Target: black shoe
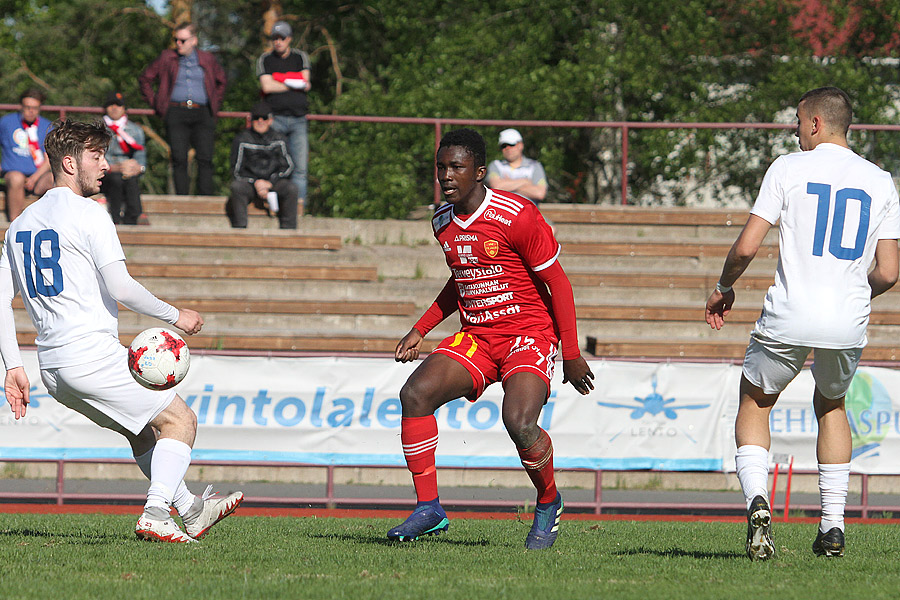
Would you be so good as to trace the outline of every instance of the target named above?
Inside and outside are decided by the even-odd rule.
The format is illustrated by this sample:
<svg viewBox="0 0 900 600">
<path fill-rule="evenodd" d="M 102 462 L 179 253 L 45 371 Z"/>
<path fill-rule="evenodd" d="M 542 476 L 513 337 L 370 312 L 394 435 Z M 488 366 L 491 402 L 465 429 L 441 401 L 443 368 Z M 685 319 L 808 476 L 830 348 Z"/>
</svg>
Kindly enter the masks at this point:
<svg viewBox="0 0 900 600">
<path fill-rule="evenodd" d="M 771 511 L 767 501 L 762 495 L 757 495 L 752 501 L 747 513 L 748 523 L 746 550 L 749 557 L 752 561 L 767 560 L 774 556 L 775 550 L 771 528 Z"/>
<path fill-rule="evenodd" d="M 843 531 L 837 527 L 833 527 L 828 532 L 824 533 L 818 530 L 816 538 L 812 546 L 813 551 L 817 556 L 842 557 L 844 553 L 845 540 Z"/>
</svg>

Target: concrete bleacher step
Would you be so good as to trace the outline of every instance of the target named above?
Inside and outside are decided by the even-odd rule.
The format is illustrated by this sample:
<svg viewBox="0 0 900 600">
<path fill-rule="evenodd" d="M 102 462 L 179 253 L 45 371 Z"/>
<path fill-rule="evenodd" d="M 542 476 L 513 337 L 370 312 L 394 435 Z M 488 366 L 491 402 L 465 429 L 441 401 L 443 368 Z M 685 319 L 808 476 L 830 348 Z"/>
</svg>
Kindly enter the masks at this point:
<svg viewBox="0 0 900 600">
<path fill-rule="evenodd" d="M 319 280 L 342 281 L 376 281 L 378 277 L 377 268 L 373 266 L 339 265 L 293 265 L 287 266 L 248 264 L 243 265 L 227 264 L 208 264 L 160 263 L 152 264 L 128 261 L 128 271 L 135 279 L 152 278 L 230 279 L 259 280 Z"/>
<path fill-rule="evenodd" d="M 192 247 L 252 249 L 323 250 L 338 250 L 341 246 L 340 236 L 330 235 L 299 235 L 295 232 L 274 231 L 252 232 L 239 230 L 221 231 L 198 231 L 186 232 L 178 230 L 168 230 L 138 226 L 118 226 L 118 235 L 123 246 L 168 247 L 172 246 L 180 248 Z M 2 227 L 0 231 L 0 235 L 5 235 L 7 227 Z"/>
<path fill-rule="evenodd" d="M 604 206 L 598 205 L 576 204 L 563 205 L 546 203 L 541 205 L 541 213 L 555 223 L 642 225 L 698 226 L 735 227 L 739 230 L 746 223 L 749 213 L 749 209 L 715 208 L 657 207 L 652 208 L 614 205 Z"/>
<path fill-rule="evenodd" d="M 724 259 L 733 244 L 732 240 L 726 243 L 711 241 L 707 243 L 677 240 L 671 240 L 666 242 L 638 241 L 566 241 L 561 244 L 563 255 L 610 256 L 627 256 L 676 257 L 697 258 L 714 257 Z M 777 258 L 778 250 L 777 245 L 762 245 L 757 253 L 760 258 Z"/>
<path fill-rule="evenodd" d="M 741 341 L 693 340 L 674 340 L 670 338 L 604 338 L 588 331 L 586 336 L 582 333 L 582 339 L 588 340 L 584 348 L 587 354 L 600 358 L 626 358 L 660 360 L 676 359 L 739 362 L 743 360 L 747 344 L 747 338 Z M 871 343 L 863 349 L 862 361 L 894 362 L 900 359 L 900 344 L 881 343 Z"/>
</svg>

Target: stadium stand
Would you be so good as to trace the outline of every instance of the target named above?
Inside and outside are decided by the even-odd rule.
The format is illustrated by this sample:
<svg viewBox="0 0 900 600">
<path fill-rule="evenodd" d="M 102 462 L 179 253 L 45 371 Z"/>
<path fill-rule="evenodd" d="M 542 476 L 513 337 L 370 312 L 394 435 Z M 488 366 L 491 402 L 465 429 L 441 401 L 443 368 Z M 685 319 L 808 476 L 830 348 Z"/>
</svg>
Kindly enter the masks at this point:
<svg viewBox="0 0 900 600">
<path fill-rule="evenodd" d="M 263 352 L 391 353 L 398 339 L 429 304 L 448 277 L 442 255 L 434 243 L 427 219 L 412 221 L 367 221 L 304 216 L 297 231 L 278 232 L 276 220 L 251 206 L 248 230 L 232 231 L 223 212 L 225 197 L 144 195 L 144 207 L 152 226 L 119 226 L 131 274 L 162 298 L 202 311 L 207 322 L 202 333 L 191 340 L 191 348 Z M 663 360 L 740 360 L 767 287 L 772 283 L 777 257 L 777 238 L 772 233 L 751 268 L 739 281 L 737 303 L 726 328 L 716 334 L 703 321 L 703 303 L 717 280 L 722 259 L 747 218 L 747 210 L 544 205 L 541 212 L 555 223 L 563 249 L 561 259 L 575 290 L 582 348 L 597 357 Z M 900 354 L 900 291 L 891 291 L 875 300 L 864 361 L 896 361 Z M 119 319 L 124 344 L 142 329 L 157 323 L 124 310 Z M 20 344 L 34 343 L 30 322 L 16 301 Z M 426 350 L 455 329 L 457 319 L 451 318 L 427 338 Z"/>
</svg>

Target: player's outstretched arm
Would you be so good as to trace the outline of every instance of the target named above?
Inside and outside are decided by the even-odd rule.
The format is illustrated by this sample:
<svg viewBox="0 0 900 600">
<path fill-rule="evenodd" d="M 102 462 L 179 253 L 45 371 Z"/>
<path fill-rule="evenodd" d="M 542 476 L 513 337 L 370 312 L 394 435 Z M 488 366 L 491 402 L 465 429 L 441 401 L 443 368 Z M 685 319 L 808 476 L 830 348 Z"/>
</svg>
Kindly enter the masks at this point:
<svg viewBox="0 0 900 600">
<path fill-rule="evenodd" d="M 593 382 L 594 376 L 589 366 L 582 356 L 577 358 L 563 361 L 563 384 L 570 383 L 580 394 L 585 395 L 589 394 L 594 388 Z"/>
<path fill-rule="evenodd" d="M 419 355 L 419 351 L 421 343 L 424 337 L 414 326 L 399 342 L 395 351 L 395 360 L 398 362 L 409 362 L 417 359 Z"/>
<path fill-rule="evenodd" d="M 743 229 L 727 255 L 718 283 L 725 288 L 731 288 L 753 260 L 771 226 L 769 222 L 755 214 L 751 214 Z M 718 330 L 724 325 L 724 320 L 734 303 L 735 295 L 732 289 L 722 292 L 717 289 L 712 292 L 706 303 L 705 319 L 711 328 Z"/>
<path fill-rule="evenodd" d="M 204 323 L 202 316 L 196 311 L 189 309 L 179 309 L 179 315 L 177 320 L 173 325 L 188 335 L 193 335 L 200 332 Z"/>
<path fill-rule="evenodd" d="M 395 351 L 395 360 L 399 362 L 409 362 L 417 359 L 419 355 L 419 347 L 424 336 L 448 316 L 458 309 L 456 287 L 454 279 L 450 277 L 436 299 L 422 317 L 417 321 L 413 327 L 399 342 Z"/>
<path fill-rule="evenodd" d="M 175 307 L 157 298 L 139 283 L 131 277 L 126 268 L 124 260 L 118 260 L 101 267 L 100 272 L 107 290 L 114 299 L 130 310 L 142 314 L 159 319 L 173 325 L 178 326 L 179 312 Z"/>
<path fill-rule="evenodd" d="M 30 383 L 23 367 L 15 367 L 7 370 L 5 381 L 5 395 L 16 420 L 25 416 L 27 407 L 30 400 L 29 395 L 30 387 Z"/>
</svg>

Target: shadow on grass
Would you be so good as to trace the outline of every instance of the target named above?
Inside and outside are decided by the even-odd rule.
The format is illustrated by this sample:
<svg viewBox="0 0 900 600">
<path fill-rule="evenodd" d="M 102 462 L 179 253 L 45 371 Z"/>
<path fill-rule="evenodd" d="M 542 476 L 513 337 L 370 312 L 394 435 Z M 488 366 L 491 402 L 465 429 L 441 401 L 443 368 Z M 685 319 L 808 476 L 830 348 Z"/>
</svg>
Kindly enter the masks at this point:
<svg viewBox="0 0 900 600">
<path fill-rule="evenodd" d="M 489 546 L 490 542 L 484 539 L 476 540 L 465 540 L 453 539 L 442 536 L 429 536 L 416 541 L 408 541 L 402 542 L 390 540 L 383 536 L 371 535 L 329 534 L 309 534 L 308 537 L 313 538 L 346 542 L 352 542 L 364 544 L 372 544 L 386 546 L 403 546 L 423 544 L 438 544 L 473 547 L 482 547 Z"/>
<path fill-rule="evenodd" d="M 683 557 L 687 557 L 697 559 L 710 559 L 714 558 L 735 559 L 741 559 L 746 560 L 746 554 L 741 552 L 734 551 L 724 552 L 709 552 L 694 550 L 688 550 L 679 548 L 659 549 L 648 548 L 642 546 L 634 548 L 617 550 L 611 554 L 619 555 L 654 555 L 668 558 Z"/>
<path fill-rule="evenodd" d="M 71 541 L 83 544 L 95 544 L 106 543 L 123 539 L 122 533 L 84 533 L 62 532 L 45 531 L 26 528 L 21 529 L 4 529 L 0 530 L 0 537 L 14 537 L 37 538 L 51 540 L 55 539 Z"/>
</svg>

